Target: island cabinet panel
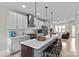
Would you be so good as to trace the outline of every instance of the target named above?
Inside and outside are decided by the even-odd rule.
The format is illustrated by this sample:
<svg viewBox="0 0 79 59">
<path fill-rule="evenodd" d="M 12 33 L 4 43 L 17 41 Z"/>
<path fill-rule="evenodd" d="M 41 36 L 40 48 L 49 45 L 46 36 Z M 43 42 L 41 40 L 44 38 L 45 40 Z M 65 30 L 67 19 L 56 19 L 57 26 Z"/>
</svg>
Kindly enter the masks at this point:
<svg viewBox="0 0 79 59">
<path fill-rule="evenodd" d="M 25 45 L 21 44 L 21 57 L 33 57 L 34 53 L 33 55 L 33 48 L 29 47 Z"/>
</svg>

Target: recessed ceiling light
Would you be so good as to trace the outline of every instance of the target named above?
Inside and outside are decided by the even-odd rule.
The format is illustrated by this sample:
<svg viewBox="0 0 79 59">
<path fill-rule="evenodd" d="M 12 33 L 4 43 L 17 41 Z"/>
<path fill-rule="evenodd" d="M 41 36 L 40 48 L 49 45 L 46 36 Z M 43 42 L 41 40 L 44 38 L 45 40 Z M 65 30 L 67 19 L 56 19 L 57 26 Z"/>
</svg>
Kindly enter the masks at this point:
<svg viewBox="0 0 79 59">
<path fill-rule="evenodd" d="M 79 14 L 79 11 L 76 12 Z"/>
<path fill-rule="evenodd" d="M 40 15 L 40 13 L 37 13 L 37 15 Z"/>
<path fill-rule="evenodd" d="M 45 19 L 47 18 L 45 17 L 44 17 Z"/>
<path fill-rule="evenodd" d="M 26 5 L 22 5 L 22 8 L 26 8 Z"/>
</svg>

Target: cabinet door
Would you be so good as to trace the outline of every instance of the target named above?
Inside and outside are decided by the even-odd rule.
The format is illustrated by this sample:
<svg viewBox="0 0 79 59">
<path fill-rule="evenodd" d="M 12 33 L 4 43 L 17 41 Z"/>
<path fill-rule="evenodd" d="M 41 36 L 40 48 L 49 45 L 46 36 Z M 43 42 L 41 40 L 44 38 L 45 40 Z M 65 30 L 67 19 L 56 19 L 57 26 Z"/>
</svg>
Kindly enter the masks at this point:
<svg viewBox="0 0 79 59">
<path fill-rule="evenodd" d="M 16 13 L 11 11 L 9 11 L 9 14 L 7 23 L 8 29 L 16 29 Z"/>
<path fill-rule="evenodd" d="M 21 29 L 26 29 L 27 27 L 27 16 L 21 15 L 23 14 L 18 14 L 18 28 Z"/>
<path fill-rule="evenodd" d="M 23 14 L 23 28 L 26 29 L 28 24 L 27 21 L 27 16 L 24 16 Z"/>
<path fill-rule="evenodd" d="M 14 53 L 20 50 L 19 47 L 19 41 L 16 39 L 12 39 L 11 48 L 11 52 Z"/>
<path fill-rule="evenodd" d="M 18 15 L 18 29 L 23 29 L 23 15 L 19 14 Z"/>
<path fill-rule="evenodd" d="M 15 38 L 11 39 L 11 53 L 17 52 L 17 51 L 21 50 L 21 46 L 20 42 L 30 39 L 30 37 L 28 36 L 24 37 L 21 37 L 17 38 L 13 39 Z"/>
<path fill-rule="evenodd" d="M 16 27 L 19 29 L 23 29 L 27 28 L 27 16 L 25 16 L 21 14 L 11 11 L 9 11 L 8 22 L 7 21 L 8 29 L 16 29 Z"/>
</svg>

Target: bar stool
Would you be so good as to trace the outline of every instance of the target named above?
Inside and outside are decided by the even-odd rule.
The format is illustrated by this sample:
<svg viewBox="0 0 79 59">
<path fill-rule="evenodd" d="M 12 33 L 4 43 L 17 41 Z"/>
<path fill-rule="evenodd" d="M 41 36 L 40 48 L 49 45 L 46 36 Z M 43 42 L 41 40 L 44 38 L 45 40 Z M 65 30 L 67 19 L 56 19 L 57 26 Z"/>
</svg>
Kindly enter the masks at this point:
<svg viewBox="0 0 79 59">
<path fill-rule="evenodd" d="M 60 55 L 60 54 L 62 47 L 61 41 L 62 40 L 58 39 L 52 44 L 53 47 L 51 52 L 51 56 L 54 57 L 59 57 Z"/>
<path fill-rule="evenodd" d="M 44 52 L 44 55 L 46 53 L 45 57 L 59 57 L 60 56 L 61 48 L 62 48 L 61 39 L 56 39 L 56 41 L 54 42 L 48 47 L 47 48 Z"/>
</svg>

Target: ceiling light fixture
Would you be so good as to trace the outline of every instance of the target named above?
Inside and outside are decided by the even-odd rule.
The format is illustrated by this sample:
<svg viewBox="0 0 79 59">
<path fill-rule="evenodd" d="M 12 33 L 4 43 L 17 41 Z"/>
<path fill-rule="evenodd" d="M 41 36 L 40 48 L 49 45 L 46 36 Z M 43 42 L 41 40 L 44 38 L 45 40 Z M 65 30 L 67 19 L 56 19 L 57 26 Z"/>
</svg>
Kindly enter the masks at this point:
<svg viewBox="0 0 79 59">
<path fill-rule="evenodd" d="M 46 17 L 43 18 L 46 19 Z"/>
<path fill-rule="evenodd" d="M 46 21 L 47 19 L 47 8 L 49 7 L 45 6 L 45 8 L 46 12 L 45 10 L 46 16 Z"/>
<path fill-rule="evenodd" d="M 53 20 L 53 12 L 51 12 L 51 20 Z"/>
<path fill-rule="evenodd" d="M 79 14 L 79 11 L 76 12 Z"/>
<path fill-rule="evenodd" d="M 22 5 L 22 8 L 26 8 L 26 5 Z"/>
<path fill-rule="evenodd" d="M 40 15 L 40 13 L 37 13 L 37 15 Z"/>
</svg>

